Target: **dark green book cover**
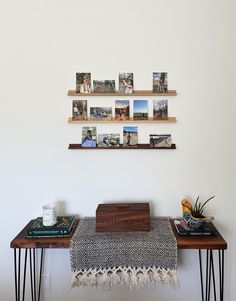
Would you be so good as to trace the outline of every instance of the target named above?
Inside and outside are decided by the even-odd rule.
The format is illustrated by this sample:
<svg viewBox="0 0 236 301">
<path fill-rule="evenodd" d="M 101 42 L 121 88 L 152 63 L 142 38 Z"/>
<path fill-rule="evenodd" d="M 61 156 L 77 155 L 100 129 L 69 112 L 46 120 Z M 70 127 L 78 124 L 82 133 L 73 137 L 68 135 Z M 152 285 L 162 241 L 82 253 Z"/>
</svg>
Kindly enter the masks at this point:
<svg viewBox="0 0 236 301">
<path fill-rule="evenodd" d="M 189 227 L 183 219 L 179 219 L 174 221 L 175 227 L 178 235 L 183 236 L 216 236 L 219 234 L 212 222 L 206 222 L 203 227 L 197 229 L 193 229 Z"/>
<path fill-rule="evenodd" d="M 43 218 L 41 217 L 36 218 L 32 225 L 28 228 L 27 232 L 27 236 L 29 237 L 44 236 L 65 236 L 70 235 L 70 233 L 72 229 L 75 222 L 75 216 L 58 216 L 57 219 L 57 223 L 53 226 L 43 226 Z"/>
</svg>

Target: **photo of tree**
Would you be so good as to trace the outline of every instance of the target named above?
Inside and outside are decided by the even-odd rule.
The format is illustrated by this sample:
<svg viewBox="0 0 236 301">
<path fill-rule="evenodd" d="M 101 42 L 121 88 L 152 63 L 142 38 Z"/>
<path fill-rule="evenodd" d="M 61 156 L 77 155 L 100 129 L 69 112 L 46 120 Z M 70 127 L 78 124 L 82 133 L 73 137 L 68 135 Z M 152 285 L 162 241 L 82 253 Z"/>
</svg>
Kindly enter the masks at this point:
<svg viewBox="0 0 236 301">
<path fill-rule="evenodd" d="M 158 120 L 167 120 L 168 118 L 168 100 L 154 100 L 153 103 L 153 119 Z"/>
<path fill-rule="evenodd" d="M 72 105 L 72 120 L 87 120 L 87 100 L 73 100 Z"/>
<path fill-rule="evenodd" d="M 168 83 L 167 72 L 153 72 L 153 93 L 164 93 L 168 92 Z"/>
<path fill-rule="evenodd" d="M 93 83 L 93 92 L 96 93 L 115 93 L 115 80 L 94 80 Z"/>
</svg>

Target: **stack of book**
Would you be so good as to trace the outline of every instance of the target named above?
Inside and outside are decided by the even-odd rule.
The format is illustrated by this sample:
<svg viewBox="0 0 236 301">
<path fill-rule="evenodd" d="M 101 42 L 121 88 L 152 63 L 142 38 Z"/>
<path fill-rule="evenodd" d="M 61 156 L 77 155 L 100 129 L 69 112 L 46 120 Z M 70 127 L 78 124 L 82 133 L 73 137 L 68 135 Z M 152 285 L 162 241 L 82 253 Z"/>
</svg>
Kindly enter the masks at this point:
<svg viewBox="0 0 236 301">
<path fill-rule="evenodd" d="M 189 227 L 184 219 L 177 219 L 173 221 L 176 229 L 177 234 L 180 236 L 217 236 L 219 233 L 215 227 L 212 222 L 205 222 L 203 226 L 197 229 L 194 229 Z"/>
<path fill-rule="evenodd" d="M 76 220 L 75 216 L 58 216 L 57 219 L 57 223 L 53 226 L 43 226 L 43 218 L 41 217 L 36 218 L 33 222 L 31 226 L 27 229 L 27 237 L 31 238 L 42 237 L 61 237 L 70 236 L 72 232 L 72 230 L 75 226 L 75 222 Z"/>
</svg>

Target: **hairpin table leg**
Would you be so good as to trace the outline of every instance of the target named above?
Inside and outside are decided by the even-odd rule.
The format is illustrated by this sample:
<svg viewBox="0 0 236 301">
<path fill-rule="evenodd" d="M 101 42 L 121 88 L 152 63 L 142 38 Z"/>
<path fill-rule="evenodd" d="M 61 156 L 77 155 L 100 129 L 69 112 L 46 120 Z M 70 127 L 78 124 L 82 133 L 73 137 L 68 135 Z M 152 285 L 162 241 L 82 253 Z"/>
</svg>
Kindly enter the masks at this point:
<svg viewBox="0 0 236 301">
<path fill-rule="evenodd" d="M 39 275 L 36 275 L 36 250 L 34 249 L 23 249 L 19 248 L 17 253 L 17 248 L 14 248 L 14 265 L 15 287 L 15 301 L 25 300 L 25 292 L 26 280 L 27 268 L 28 254 L 28 250 L 29 250 L 30 272 L 31 299 L 33 301 L 40 301 L 41 291 L 42 275 L 43 267 L 44 249 L 41 249 Z M 22 250 L 24 250 L 23 276 L 23 279 L 21 279 L 21 274 L 22 266 L 21 268 L 22 260 L 21 256 L 22 254 Z M 38 279 L 38 286 L 36 286 L 36 283 Z M 22 288 L 22 294 L 21 291 L 21 286 Z M 32 255 L 33 252 L 33 257 Z"/>
<path fill-rule="evenodd" d="M 220 286 L 219 284 L 220 290 L 220 301 L 223 301 L 224 293 L 224 250 L 219 250 L 219 276 Z"/>
<path fill-rule="evenodd" d="M 201 250 L 199 248 L 199 259 L 200 275 L 201 293 L 201 297 L 202 301 L 210 301 L 211 299 L 211 288 L 213 288 L 213 300 L 216 301 L 218 300 L 217 295 L 216 284 L 216 280 L 213 251 L 212 249 L 208 250 L 206 250 L 205 267 L 205 275 L 204 275 Z M 224 283 L 224 250 L 218 250 L 219 252 L 219 301 L 223 301 Z M 205 286 L 204 283 L 204 277 L 205 279 Z"/>
</svg>

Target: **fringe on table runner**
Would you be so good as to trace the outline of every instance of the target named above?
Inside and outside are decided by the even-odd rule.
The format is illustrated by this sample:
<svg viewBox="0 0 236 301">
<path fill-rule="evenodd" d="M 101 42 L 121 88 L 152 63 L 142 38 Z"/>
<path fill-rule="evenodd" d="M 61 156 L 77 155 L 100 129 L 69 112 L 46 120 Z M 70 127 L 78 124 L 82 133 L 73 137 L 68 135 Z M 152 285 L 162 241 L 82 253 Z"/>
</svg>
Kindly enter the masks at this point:
<svg viewBox="0 0 236 301">
<path fill-rule="evenodd" d="M 72 287 L 88 287 L 86 286 L 95 287 L 106 287 L 121 286 L 119 287 L 128 286 L 131 290 L 149 286 L 156 283 L 169 284 L 174 288 L 179 286 L 179 285 L 175 269 L 167 269 L 156 267 L 142 267 L 138 268 L 128 267 L 116 267 L 114 268 L 104 268 L 98 269 L 94 268 L 72 271 Z"/>
</svg>

